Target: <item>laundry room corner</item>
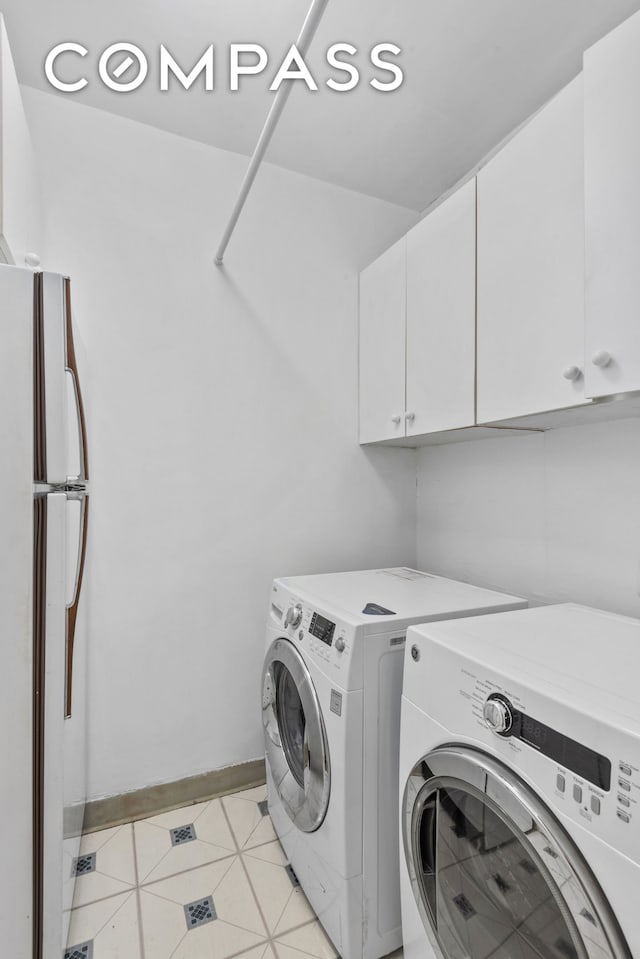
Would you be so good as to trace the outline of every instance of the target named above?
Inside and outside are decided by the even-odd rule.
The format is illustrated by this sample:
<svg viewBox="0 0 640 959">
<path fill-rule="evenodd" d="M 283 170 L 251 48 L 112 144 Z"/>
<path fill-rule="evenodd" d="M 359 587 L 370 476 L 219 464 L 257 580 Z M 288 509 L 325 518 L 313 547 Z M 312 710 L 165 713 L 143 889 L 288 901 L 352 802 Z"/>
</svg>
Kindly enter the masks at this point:
<svg viewBox="0 0 640 959">
<path fill-rule="evenodd" d="M 45 206 L 44 267 L 74 276 L 74 317 L 92 359 L 92 545 L 90 799 L 114 796 L 257 759 L 264 751 L 256 703 L 264 642 L 264 612 L 273 575 L 415 564 L 416 454 L 413 450 L 362 450 L 357 443 L 357 303 L 359 270 L 418 219 L 414 211 L 265 164 L 221 270 L 213 265 L 216 244 L 246 165 L 246 158 L 24 87 L 26 111 L 40 164 Z"/>
<path fill-rule="evenodd" d="M 640 615 L 640 424 L 637 417 L 481 441 L 426 448 L 418 453 L 418 485 L 417 566 L 494 588 L 498 585 L 528 598 L 532 605 L 573 601 L 636 617 Z"/>
</svg>

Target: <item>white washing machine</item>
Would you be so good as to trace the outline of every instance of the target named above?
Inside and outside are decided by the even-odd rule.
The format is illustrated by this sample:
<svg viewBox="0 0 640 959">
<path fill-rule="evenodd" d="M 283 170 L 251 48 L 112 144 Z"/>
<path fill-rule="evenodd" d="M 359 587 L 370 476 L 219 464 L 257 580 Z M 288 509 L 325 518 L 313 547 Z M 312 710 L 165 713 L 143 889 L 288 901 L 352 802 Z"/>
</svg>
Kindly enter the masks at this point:
<svg viewBox="0 0 640 959">
<path fill-rule="evenodd" d="M 405 959 L 629 959 L 640 955 L 640 622 L 580 606 L 562 605 L 413 628 L 408 633 L 403 692 L 400 767 L 402 856 L 401 879 Z"/>
<path fill-rule="evenodd" d="M 400 568 L 279 579 L 274 582 L 268 618 L 262 699 L 269 809 L 275 828 L 293 868 L 311 904 L 343 959 L 376 959 L 401 945 L 398 828 L 398 758 L 403 654 L 407 626 L 420 621 L 451 618 L 526 606 L 523 600 L 408 569 Z"/>
</svg>

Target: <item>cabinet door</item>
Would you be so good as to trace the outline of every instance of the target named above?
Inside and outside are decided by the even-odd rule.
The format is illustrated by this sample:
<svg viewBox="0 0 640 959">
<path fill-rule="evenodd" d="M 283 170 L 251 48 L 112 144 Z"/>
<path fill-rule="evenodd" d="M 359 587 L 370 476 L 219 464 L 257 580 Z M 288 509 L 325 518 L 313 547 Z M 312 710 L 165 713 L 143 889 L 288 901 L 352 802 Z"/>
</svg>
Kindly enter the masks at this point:
<svg viewBox="0 0 640 959">
<path fill-rule="evenodd" d="M 573 406 L 584 402 L 584 362 L 584 304 L 583 81 L 579 76 L 539 113 L 477 174 L 478 255 L 477 332 L 477 422 L 487 422 Z"/>
<path fill-rule="evenodd" d="M 474 425 L 475 383 L 475 271 L 476 185 L 472 179 L 411 230 L 407 237 L 407 436 Z"/>
<path fill-rule="evenodd" d="M 405 436 L 405 326 L 406 304 L 406 240 L 402 238 L 360 274 L 360 358 L 359 381 L 360 405 L 360 443 Z"/>
<path fill-rule="evenodd" d="M 40 253 L 40 208 L 39 187 L 34 153 L 25 115 L 20 91 L 12 59 L 4 22 L 0 15 L 0 259 L 12 264 L 24 265 L 27 252 Z"/>
<path fill-rule="evenodd" d="M 586 361 L 585 378 L 587 395 L 596 397 L 640 388 L 640 15 L 636 14 L 586 52 L 584 59 L 585 103 L 585 200 L 586 222 Z"/>
</svg>

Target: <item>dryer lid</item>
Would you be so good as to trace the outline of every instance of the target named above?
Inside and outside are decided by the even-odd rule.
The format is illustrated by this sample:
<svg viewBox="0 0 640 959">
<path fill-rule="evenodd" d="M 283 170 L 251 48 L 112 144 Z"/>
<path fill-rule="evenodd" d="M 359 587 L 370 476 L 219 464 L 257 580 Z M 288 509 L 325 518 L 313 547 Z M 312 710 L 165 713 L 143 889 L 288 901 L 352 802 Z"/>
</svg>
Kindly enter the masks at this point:
<svg viewBox="0 0 640 959">
<path fill-rule="evenodd" d="M 575 604 L 560 604 L 506 612 L 499 615 L 414 626 L 414 636 L 425 638 L 429 646 L 445 648 L 447 655 L 463 658 L 469 663 L 490 664 L 497 676 L 571 704 L 575 710 L 597 718 L 610 726 L 619 723 L 635 736 L 640 736 L 640 620 Z"/>
</svg>

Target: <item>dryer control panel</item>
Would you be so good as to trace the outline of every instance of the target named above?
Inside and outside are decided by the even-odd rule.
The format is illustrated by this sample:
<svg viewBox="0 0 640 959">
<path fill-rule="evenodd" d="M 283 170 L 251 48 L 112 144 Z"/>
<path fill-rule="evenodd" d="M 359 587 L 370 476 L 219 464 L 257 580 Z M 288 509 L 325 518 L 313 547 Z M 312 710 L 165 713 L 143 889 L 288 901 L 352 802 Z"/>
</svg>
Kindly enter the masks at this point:
<svg viewBox="0 0 640 959">
<path fill-rule="evenodd" d="M 569 691 L 522 671 L 522 676 L 507 675 L 440 642 L 432 642 L 418 632 L 406 638 L 414 655 L 405 656 L 403 696 L 432 718 L 442 742 L 470 744 L 494 756 L 523 778 L 555 814 L 578 825 L 640 863 L 640 737 L 631 717 L 627 723 L 622 715 L 609 716 L 601 709 L 577 708 Z"/>
<path fill-rule="evenodd" d="M 611 785 L 611 762 L 609 758 L 577 741 L 517 708 L 503 694 L 495 692 L 489 695 L 484 704 L 483 717 L 486 725 L 496 734 L 507 738 L 514 737 L 532 747 L 555 762 L 569 769 L 578 776 L 585 779 L 598 788 L 608 792 Z"/>
<path fill-rule="evenodd" d="M 543 721 L 538 716 L 548 714 L 544 702 L 537 703 L 537 695 L 531 690 L 517 690 L 515 684 L 507 688 L 491 676 L 463 669 L 460 693 L 470 704 L 470 710 L 476 726 L 482 726 L 493 741 L 502 740 L 508 749 L 505 760 L 529 776 L 534 769 L 536 784 L 545 783 L 545 792 L 552 797 L 555 808 L 599 834 L 608 841 L 615 837 L 614 845 L 626 850 L 629 841 L 640 849 L 640 756 L 631 757 L 636 751 L 631 744 L 627 755 L 606 754 L 593 746 L 603 743 L 602 733 L 589 737 L 590 729 L 584 718 L 569 713 L 565 725 L 560 721 Z M 568 726 L 574 727 L 578 721 L 580 733 L 571 735 Z M 549 713 L 554 716 L 560 711 L 555 702 Z M 618 746 L 624 740 L 616 735 L 615 741 Z M 603 740 L 613 745 L 614 740 Z"/>
<path fill-rule="evenodd" d="M 492 732 L 504 738 L 514 738 L 534 749 L 554 762 L 557 767 L 555 783 L 556 793 L 573 799 L 582 813 L 601 816 L 604 802 L 608 802 L 612 784 L 612 763 L 608 757 L 577 741 L 517 708 L 502 693 L 492 692 L 485 701 L 482 712 L 485 724 Z M 617 817 L 626 823 L 631 821 L 631 798 L 633 767 L 620 760 L 618 767 L 621 774 L 618 778 L 618 800 Z"/>
</svg>

